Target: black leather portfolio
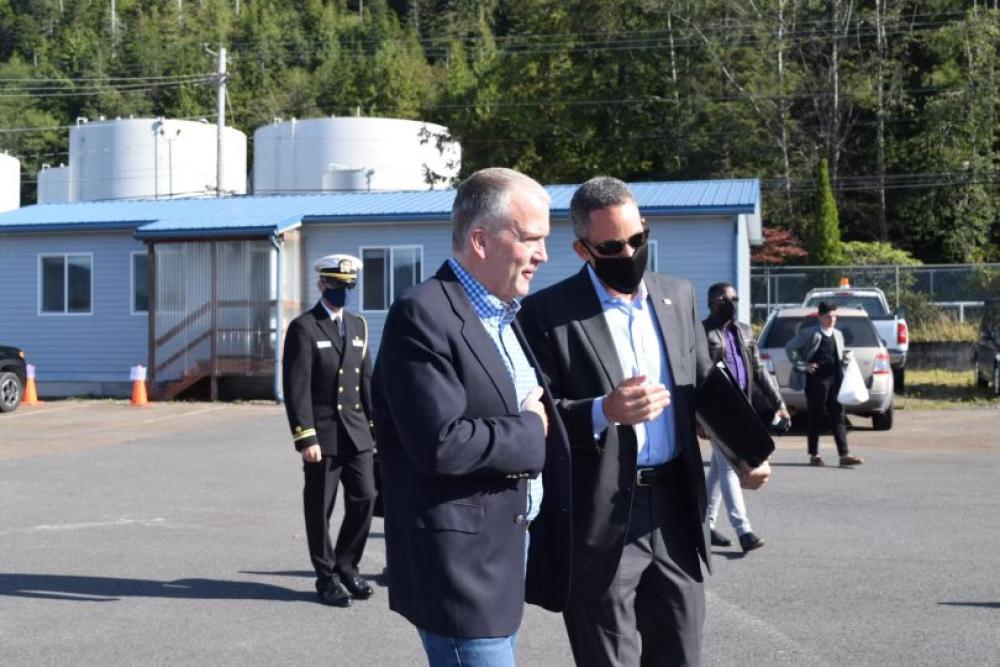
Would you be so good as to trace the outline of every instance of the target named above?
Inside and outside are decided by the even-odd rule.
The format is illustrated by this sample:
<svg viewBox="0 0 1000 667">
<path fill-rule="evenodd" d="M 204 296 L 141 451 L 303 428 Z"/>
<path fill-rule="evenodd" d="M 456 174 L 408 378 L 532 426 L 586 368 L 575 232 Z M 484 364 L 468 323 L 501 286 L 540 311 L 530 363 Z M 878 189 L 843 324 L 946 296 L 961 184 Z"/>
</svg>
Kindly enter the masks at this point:
<svg viewBox="0 0 1000 667">
<path fill-rule="evenodd" d="M 752 467 L 757 467 L 767 460 L 776 447 L 766 425 L 760 418 L 730 372 L 721 363 L 714 366 L 706 379 L 696 390 L 696 405 L 698 420 L 704 430 L 717 444 L 734 467 L 738 467 L 738 461 L 745 461 Z"/>
</svg>

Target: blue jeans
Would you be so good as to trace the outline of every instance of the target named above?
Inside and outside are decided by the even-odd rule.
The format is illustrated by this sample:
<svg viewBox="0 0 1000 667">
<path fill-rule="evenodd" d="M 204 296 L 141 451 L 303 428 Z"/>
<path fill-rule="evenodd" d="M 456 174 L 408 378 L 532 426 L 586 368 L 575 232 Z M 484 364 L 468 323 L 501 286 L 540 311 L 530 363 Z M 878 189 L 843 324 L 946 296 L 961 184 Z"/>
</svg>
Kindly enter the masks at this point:
<svg viewBox="0 0 1000 667">
<path fill-rule="evenodd" d="M 517 632 L 508 637 L 484 638 L 469 638 L 451 637 L 434 634 L 417 628 L 424 647 L 430 667 L 515 667 L 515 654 L 518 636 Z"/>
<path fill-rule="evenodd" d="M 517 630 L 512 636 L 491 638 L 464 638 L 439 635 L 417 628 L 431 667 L 515 667 L 515 658 L 518 636 Z M 530 542 L 530 533 L 525 534 L 525 569 L 527 564 L 528 549 Z"/>
</svg>

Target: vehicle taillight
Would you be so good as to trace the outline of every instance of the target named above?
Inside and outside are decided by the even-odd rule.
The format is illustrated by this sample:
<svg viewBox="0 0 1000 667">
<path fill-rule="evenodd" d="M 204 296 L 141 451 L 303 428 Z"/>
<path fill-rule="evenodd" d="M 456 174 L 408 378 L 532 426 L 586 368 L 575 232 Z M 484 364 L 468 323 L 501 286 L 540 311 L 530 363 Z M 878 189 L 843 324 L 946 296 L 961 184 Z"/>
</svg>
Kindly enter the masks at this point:
<svg viewBox="0 0 1000 667">
<path fill-rule="evenodd" d="M 897 342 L 899 345 L 903 345 L 907 344 L 908 340 L 908 331 L 907 326 L 905 322 L 897 322 Z"/>
<path fill-rule="evenodd" d="M 884 351 L 879 351 L 875 357 L 873 367 L 873 375 L 879 375 L 892 373 L 891 372 L 890 362 L 888 353 Z"/>
<path fill-rule="evenodd" d="M 771 374 L 775 374 L 775 370 L 773 361 L 769 354 L 764 353 L 760 355 L 761 359 L 764 363 L 767 369 Z"/>
</svg>

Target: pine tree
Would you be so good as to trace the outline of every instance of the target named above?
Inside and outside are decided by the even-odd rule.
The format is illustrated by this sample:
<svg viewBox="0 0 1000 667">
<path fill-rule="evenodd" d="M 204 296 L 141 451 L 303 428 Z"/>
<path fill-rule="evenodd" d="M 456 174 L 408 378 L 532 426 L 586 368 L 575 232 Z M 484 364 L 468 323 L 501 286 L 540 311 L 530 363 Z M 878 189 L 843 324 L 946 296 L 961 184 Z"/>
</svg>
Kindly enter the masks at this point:
<svg viewBox="0 0 1000 667">
<path fill-rule="evenodd" d="M 807 234 L 807 239 L 810 261 L 817 265 L 835 265 L 841 263 L 843 255 L 840 232 L 839 216 L 831 185 L 827 160 L 823 159 L 818 166 L 817 175 L 817 200 L 815 214 Z"/>
</svg>

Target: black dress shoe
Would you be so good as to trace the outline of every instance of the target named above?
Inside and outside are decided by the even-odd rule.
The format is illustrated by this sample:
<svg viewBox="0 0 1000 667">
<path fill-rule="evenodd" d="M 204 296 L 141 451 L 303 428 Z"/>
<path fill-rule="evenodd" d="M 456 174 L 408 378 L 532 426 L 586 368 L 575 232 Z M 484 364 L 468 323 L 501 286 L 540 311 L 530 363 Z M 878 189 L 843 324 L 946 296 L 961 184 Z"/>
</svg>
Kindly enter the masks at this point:
<svg viewBox="0 0 1000 667">
<path fill-rule="evenodd" d="M 334 580 L 326 583 L 318 587 L 317 594 L 322 603 L 330 606 L 341 607 L 348 607 L 351 603 L 351 596 L 345 588 L 338 581 Z"/>
<path fill-rule="evenodd" d="M 745 553 L 758 548 L 762 547 L 765 543 L 763 539 L 756 536 L 752 531 L 738 537 L 743 551 Z"/>
<path fill-rule="evenodd" d="M 717 547 L 728 547 L 732 545 L 732 542 L 715 529 L 710 529 L 711 545 Z"/>
<path fill-rule="evenodd" d="M 370 598 L 373 594 L 374 590 L 370 584 L 358 575 L 340 575 L 340 581 L 354 599 L 363 600 Z"/>
</svg>

